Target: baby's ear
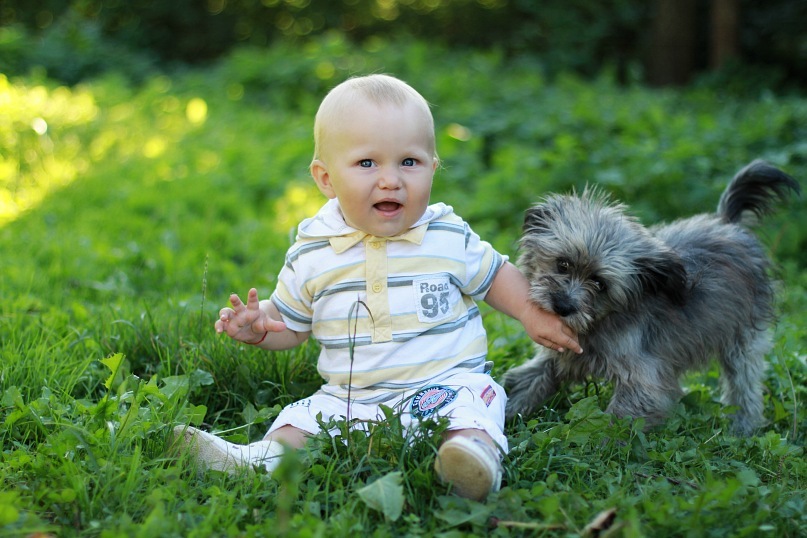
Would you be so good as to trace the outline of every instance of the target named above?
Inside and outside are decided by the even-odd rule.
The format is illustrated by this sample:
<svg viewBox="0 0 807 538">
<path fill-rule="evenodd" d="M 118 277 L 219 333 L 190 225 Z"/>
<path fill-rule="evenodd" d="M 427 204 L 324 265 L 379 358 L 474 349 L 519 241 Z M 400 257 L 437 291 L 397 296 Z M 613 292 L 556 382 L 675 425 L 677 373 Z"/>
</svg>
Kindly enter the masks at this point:
<svg viewBox="0 0 807 538">
<path fill-rule="evenodd" d="M 323 195 L 330 199 L 336 198 L 336 194 L 333 188 L 328 170 L 326 165 L 322 160 L 314 159 L 309 167 L 312 177 Z"/>
</svg>

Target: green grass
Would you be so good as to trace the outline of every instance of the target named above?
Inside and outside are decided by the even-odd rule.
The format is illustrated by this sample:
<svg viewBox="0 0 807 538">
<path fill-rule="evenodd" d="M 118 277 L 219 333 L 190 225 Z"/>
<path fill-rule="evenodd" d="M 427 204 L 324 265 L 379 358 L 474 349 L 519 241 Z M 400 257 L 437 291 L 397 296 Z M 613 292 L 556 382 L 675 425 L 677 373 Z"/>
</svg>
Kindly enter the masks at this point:
<svg viewBox="0 0 807 538">
<path fill-rule="evenodd" d="M 717 370 L 687 377 L 688 393 L 664 426 L 651 432 L 604 414 L 611 387 L 599 381 L 566 387 L 536 416 L 509 424 L 504 489 L 482 504 L 455 498 L 432 475 L 436 441 L 444 424 L 429 424 L 420 443 L 409 445 L 394 414 L 378 424 L 371 436 L 318 437 L 287 459 L 273 477 L 254 473 L 236 477 L 196 473 L 188 461 L 174 456 L 165 444 L 173 424 L 202 424 L 240 443 L 260 437 L 282 406 L 314 391 L 320 382 L 315 367 L 316 345 L 271 355 L 216 336 L 211 325 L 230 292 L 271 291 L 294 225 L 323 201 L 306 175 L 312 149 L 310 130 L 316 104 L 328 87 L 349 73 L 388 71 L 407 79 L 434 104 L 442 166 L 433 197 L 450 203 L 501 251 L 513 255 L 523 210 L 543 194 L 598 182 L 649 223 L 712 209 L 728 178 L 751 158 L 764 157 L 801 179 L 807 177 L 807 99 L 793 97 L 727 95 L 714 88 L 661 91 L 616 87 L 607 77 L 586 83 L 572 78 L 542 81 L 532 59 L 435 50 L 418 43 L 361 50 L 330 37 L 303 49 L 243 50 L 204 71 L 153 79 L 134 89 L 113 74 L 72 89 L 33 77 L 0 83 L 0 358 L 0 480 L 0 536 L 27 536 L 38 532 L 61 536 L 268 536 L 423 535 L 566 536 L 593 535 L 600 514 L 612 536 L 799 536 L 807 532 L 805 481 L 807 275 L 805 269 L 805 199 L 788 205 L 759 232 L 781 266 L 780 312 L 766 379 L 765 410 L 770 425 L 752 439 L 728 435 L 728 413 L 718 403 Z M 531 344 L 515 322 L 484 308 L 495 376 L 531 355 Z"/>
</svg>

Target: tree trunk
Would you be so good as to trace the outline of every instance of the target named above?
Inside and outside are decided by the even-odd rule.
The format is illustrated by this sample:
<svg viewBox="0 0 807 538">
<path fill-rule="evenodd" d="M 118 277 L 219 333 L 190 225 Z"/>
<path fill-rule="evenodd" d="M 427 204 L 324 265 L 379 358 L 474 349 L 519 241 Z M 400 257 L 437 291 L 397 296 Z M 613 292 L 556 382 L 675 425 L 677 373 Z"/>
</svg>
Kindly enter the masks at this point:
<svg viewBox="0 0 807 538">
<path fill-rule="evenodd" d="M 648 69 L 648 83 L 659 86 L 685 84 L 690 81 L 695 65 L 694 60 L 696 41 L 696 0 L 655 0 L 655 17 L 652 29 L 652 38 Z"/>
<path fill-rule="evenodd" d="M 738 56 L 740 9 L 739 0 L 712 0 L 711 13 L 710 58 L 710 69 L 719 69 L 725 62 Z"/>
</svg>

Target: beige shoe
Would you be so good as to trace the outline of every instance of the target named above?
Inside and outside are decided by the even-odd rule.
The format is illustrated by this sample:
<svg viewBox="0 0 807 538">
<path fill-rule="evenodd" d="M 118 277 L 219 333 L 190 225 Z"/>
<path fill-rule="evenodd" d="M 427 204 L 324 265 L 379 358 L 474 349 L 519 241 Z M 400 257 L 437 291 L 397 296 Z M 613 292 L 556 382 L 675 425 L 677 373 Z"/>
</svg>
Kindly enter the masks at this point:
<svg viewBox="0 0 807 538">
<path fill-rule="evenodd" d="M 459 496 L 479 501 L 484 500 L 491 492 L 496 491 L 500 488 L 502 473 L 499 453 L 480 439 L 456 436 L 443 443 L 439 449 L 435 463 L 435 471 L 443 482 L 451 484 L 453 492 Z"/>
<path fill-rule="evenodd" d="M 173 440 L 171 444 L 181 452 L 186 452 L 190 453 L 200 468 L 226 472 L 230 474 L 235 474 L 242 468 L 250 469 L 254 466 L 262 466 L 270 473 L 277 467 L 284 450 L 282 444 L 271 441 L 260 441 L 246 445 L 239 445 L 231 443 L 211 434 L 190 426 L 176 426 L 173 430 Z"/>
</svg>

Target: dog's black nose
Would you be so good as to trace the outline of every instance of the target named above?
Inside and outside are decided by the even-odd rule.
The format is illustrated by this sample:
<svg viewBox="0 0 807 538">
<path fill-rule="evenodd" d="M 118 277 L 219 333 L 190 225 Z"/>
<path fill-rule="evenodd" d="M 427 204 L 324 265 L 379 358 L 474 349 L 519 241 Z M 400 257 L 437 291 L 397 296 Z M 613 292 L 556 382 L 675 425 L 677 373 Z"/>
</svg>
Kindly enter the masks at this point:
<svg viewBox="0 0 807 538">
<path fill-rule="evenodd" d="M 562 317 L 565 317 L 574 313 L 578 310 L 576 307 L 566 294 L 560 295 L 552 295 L 552 308 L 555 313 Z"/>
</svg>

